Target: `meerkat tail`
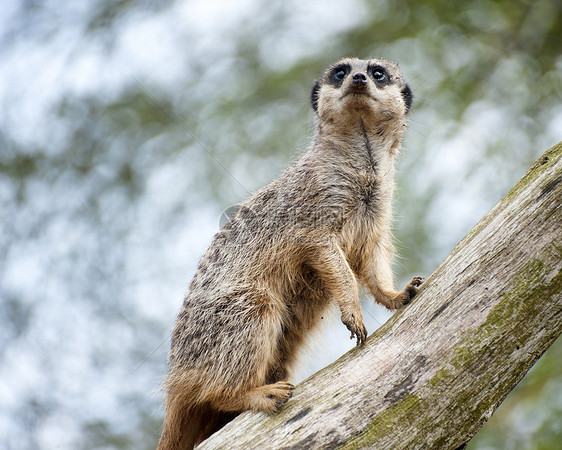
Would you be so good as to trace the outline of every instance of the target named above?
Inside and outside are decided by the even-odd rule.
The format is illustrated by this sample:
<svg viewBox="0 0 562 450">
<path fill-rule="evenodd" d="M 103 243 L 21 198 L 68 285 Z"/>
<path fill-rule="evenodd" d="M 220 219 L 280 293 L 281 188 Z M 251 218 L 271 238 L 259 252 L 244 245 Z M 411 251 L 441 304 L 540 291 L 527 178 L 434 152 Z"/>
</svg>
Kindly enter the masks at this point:
<svg viewBox="0 0 562 450">
<path fill-rule="evenodd" d="M 162 434 L 158 445 L 157 450 L 184 450 L 193 449 L 200 440 L 198 439 L 201 429 L 201 415 L 200 407 L 195 407 L 177 402 L 167 406 L 167 411 Z"/>
<path fill-rule="evenodd" d="M 164 428 L 157 450 L 185 450 L 192 449 L 226 424 L 239 414 L 218 411 L 209 405 L 199 405 L 195 406 L 183 405 L 176 403 L 173 407 L 173 411 L 169 410 L 169 416 L 164 424 Z"/>
<path fill-rule="evenodd" d="M 169 377 L 167 381 L 166 413 L 163 432 L 157 450 L 187 450 L 193 448 L 236 417 L 239 413 L 219 411 L 208 403 L 201 404 L 193 403 L 193 391 L 192 386 L 186 385 L 184 380 L 179 380 Z"/>
</svg>

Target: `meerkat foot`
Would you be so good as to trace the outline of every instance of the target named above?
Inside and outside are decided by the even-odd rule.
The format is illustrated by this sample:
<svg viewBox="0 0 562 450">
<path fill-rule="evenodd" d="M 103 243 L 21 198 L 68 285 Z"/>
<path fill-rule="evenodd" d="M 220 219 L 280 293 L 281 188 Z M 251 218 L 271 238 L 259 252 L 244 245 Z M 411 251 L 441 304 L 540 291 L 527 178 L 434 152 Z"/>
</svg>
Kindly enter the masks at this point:
<svg viewBox="0 0 562 450">
<path fill-rule="evenodd" d="M 291 398 L 295 386 L 285 381 L 275 383 L 259 387 L 251 391 L 250 395 L 251 397 L 251 409 L 268 413 L 272 413 L 276 411 Z"/>
<path fill-rule="evenodd" d="M 419 287 L 426 279 L 422 277 L 414 277 L 399 294 L 395 299 L 395 303 L 397 308 L 404 306 L 411 302 L 416 295 L 419 289 Z"/>
</svg>

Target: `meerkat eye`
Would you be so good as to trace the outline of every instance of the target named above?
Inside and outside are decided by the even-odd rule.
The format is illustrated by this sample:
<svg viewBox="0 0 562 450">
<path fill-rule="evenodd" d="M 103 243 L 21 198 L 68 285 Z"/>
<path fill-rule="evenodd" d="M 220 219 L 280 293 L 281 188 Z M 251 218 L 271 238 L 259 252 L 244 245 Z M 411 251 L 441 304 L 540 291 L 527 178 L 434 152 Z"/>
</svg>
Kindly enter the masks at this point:
<svg viewBox="0 0 562 450">
<path fill-rule="evenodd" d="M 340 85 L 350 71 L 350 68 L 346 66 L 339 66 L 334 69 L 331 76 L 332 80 L 338 85 Z"/>
<path fill-rule="evenodd" d="M 374 68 L 372 71 L 372 76 L 374 80 L 378 82 L 382 82 L 386 80 L 387 76 L 385 70 L 381 68 Z"/>
<path fill-rule="evenodd" d="M 345 77 L 346 75 L 346 71 L 342 69 L 338 70 L 334 73 L 333 78 L 338 81 L 342 81 Z"/>
</svg>

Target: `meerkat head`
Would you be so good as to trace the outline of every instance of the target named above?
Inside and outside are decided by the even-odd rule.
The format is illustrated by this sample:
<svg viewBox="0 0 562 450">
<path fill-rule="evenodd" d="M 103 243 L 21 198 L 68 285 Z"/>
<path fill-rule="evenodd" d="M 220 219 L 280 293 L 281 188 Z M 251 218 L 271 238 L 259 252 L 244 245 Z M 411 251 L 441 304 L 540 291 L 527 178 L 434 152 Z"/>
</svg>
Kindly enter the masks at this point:
<svg viewBox="0 0 562 450">
<path fill-rule="evenodd" d="M 387 61 L 378 59 L 362 60 L 354 58 L 344 58 L 326 70 L 324 74 L 315 82 L 311 95 L 312 105 L 320 120 L 330 123 L 348 123 L 360 118 L 363 123 L 375 125 L 403 119 L 411 107 L 413 96 L 411 90 L 401 76 L 397 65 Z"/>
</svg>

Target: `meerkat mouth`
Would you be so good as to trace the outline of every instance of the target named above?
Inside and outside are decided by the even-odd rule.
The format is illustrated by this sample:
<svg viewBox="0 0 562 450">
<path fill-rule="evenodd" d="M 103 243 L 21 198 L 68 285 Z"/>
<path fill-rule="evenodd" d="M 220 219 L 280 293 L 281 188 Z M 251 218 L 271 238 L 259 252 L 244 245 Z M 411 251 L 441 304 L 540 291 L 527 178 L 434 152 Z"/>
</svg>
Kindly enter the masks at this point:
<svg viewBox="0 0 562 450">
<path fill-rule="evenodd" d="M 374 101 L 378 101 L 376 97 L 375 97 L 367 91 L 363 90 L 350 89 L 345 92 L 345 93 L 341 95 L 339 99 L 342 100 L 347 97 L 349 96 L 358 97 L 365 97 L 370 99 Z"/>
</svg>

